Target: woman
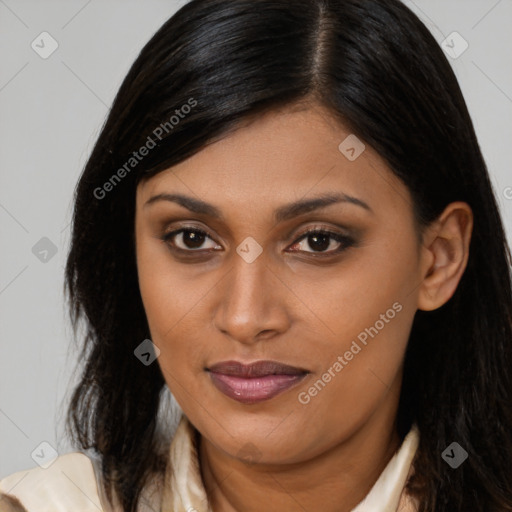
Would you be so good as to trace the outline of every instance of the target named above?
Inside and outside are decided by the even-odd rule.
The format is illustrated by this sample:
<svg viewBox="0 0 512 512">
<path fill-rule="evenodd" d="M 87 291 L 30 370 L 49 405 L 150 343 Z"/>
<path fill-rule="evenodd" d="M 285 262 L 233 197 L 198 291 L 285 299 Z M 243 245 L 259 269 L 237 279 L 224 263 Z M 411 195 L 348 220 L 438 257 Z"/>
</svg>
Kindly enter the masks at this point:
<svg viewBox="0 0 512 512">
<path fill-rule="evenodd" d="M 509 252 L 489 177 L 460 88 L 443 52 L 418 18 L 397 0 L 193 0 L 167 21 L 144 48 L 123 83 L 76 190 L 72 243 L 65 272 L 73 322 L 85 321 L 84 369 L 69 410 L 69 429 L 81 452 L 61 456 L 46 470 L 29 470 L 28 483 L 16 485 L 20 472 L 0 482 L 0 490 L 17 497 L 30 512 L 47 503 L 64 510 L 263 511 L 512 511 L 511 424 L 512 307 Z M 167 408 L 162 398 L 169 389 L 183 413 L 173 440 L 163 421 Z"/>
</svg>

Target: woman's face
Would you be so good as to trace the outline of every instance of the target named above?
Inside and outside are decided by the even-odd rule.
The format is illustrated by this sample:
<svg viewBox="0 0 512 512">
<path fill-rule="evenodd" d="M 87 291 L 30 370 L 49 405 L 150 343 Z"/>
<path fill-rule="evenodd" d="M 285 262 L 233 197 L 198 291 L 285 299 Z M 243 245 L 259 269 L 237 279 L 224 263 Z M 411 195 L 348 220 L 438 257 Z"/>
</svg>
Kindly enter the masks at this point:
<svg viewBox="0 0 512 512">
<path fill-rule="evenodd" d="M 413 219 L 411 195 L 368 144 L 365 149 L 360 142 L 319 108 L 271 112 L 199 152 L 194 156 L 138 185 L 136 201 L 136 249 L 140 288 L 153 342 L 161 350 L 157 360 L 168 386 L 188 418 L 211 444 L 232 457 L 282 463 L 307 460 L 350 438 L 365 425 L 392 425 L 396 414 L 402 374 L 402 362 L 418 300 L 418 288 L 426 271 Z M 259 361 L 271 361 L 294 367 L 290 370 L 263 365 L 260 373 L 226 375 L 241 370 L 235 364 L 217 365 L 231 360 L 247 365 Z M 333 195 L 339 198 L 322 207 L 291 205 Z M 305 235 L 308 230 L 330 232 Z M 166 238 L 166 233 L 185 230 Z"/>
</svg>

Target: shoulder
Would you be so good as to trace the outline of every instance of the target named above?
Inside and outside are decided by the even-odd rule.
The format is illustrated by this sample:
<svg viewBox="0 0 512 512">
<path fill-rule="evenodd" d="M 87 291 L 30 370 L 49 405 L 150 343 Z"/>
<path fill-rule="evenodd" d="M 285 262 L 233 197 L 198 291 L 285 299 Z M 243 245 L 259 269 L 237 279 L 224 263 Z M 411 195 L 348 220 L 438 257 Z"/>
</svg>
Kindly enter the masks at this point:
<svg viewBox="0 0 512 512">
<path fill-rule="evenodd" d="M 24 511 L 20 506 L 9 503 L 17 500 L 8 498 L 17 498 L 27 512 L 63 512 L 80 510 L 82 512 L 93 512 L 104 511 L 99 496 L 96 476 L 93 461 L 85 454 L 78 451 L 58 456 L 50 466 L 46 468 L 38 467 L 14 473 L 0 480 L 0 502 L 4 508 L 4 503 L 8 503 L 6 511 Z"/>
</svg>

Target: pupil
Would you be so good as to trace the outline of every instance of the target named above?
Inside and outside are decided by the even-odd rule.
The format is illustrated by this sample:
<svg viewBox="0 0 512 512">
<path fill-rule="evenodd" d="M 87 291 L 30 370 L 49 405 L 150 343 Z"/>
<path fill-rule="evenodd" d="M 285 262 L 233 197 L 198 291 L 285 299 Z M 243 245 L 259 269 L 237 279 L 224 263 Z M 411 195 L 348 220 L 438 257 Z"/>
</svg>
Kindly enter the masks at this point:
<svg viewBox="0 0 512 512">
<path fill-rule="evenodd" d="M 327 249 L 329 246 L 329 241 L 330 235 L 326 234 L 315 234 L 313 235 L 309 235 L 308 239 L 309 239 L 308 243 L 312 249 L 317 249 L 321 251 Z M 309 242 L 312 240 L 316 241 L 312 243 Z M 317 241 L 320 240 L 320 242 Z"/>
<path fill-rule="evenodd" d="M 204 242 L 204 235 L 200 233 L 192 231 L 185 231 L 184 234 L 187 233 L 188 236 L 184 236 L 184 242 L 189 248 L 196 248 L 201 246 Z"/>
</svg>

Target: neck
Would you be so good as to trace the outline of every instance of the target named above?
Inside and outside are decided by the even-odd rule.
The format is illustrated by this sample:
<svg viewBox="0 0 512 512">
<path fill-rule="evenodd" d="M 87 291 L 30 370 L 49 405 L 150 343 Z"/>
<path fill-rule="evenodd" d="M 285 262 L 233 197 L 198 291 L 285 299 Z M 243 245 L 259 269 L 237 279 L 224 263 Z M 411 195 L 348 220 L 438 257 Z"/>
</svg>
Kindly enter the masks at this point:
<svg viewBox="0 0 512 512">
<path fill-rule="evenodd" d="M 371 416 L 350 438 L 342 440 L 327 451 L 312 459 L 293 464 L 249 464 L 232 457 L 216 447 L 202 436 L 199 442 L 199 454 L 202 477 L 211 509 L 215 512 L 259 512 L 263 510 L 270 512 L 316 510 L 327 512 L 350 512 L 368 493 L 402 442 L 397 432 L 395 421 L 398 403 L 396 390 L 390 388 L 386 398 Z"/>
</svg>

